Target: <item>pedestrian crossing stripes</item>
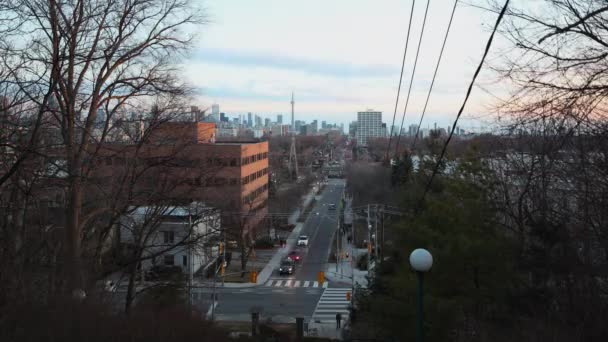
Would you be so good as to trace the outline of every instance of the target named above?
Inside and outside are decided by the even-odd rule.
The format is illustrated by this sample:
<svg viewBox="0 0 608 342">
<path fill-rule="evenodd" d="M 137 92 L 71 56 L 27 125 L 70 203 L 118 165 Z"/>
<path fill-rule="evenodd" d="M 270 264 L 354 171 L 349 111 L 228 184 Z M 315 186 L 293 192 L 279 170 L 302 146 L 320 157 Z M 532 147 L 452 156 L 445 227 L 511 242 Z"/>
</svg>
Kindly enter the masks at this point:
<svg viewBox="0 0 608 342">
<path fill-rule="evenodd" d="M 347 293 L 352 292 L 351 288 L 326 288 L 323 293 L 312 316 L 312 321 L 319 323 L 336 323 L 336 314 L 341 313 L 342 327 L 348 320 L 350 312 L 349 310 L 350 302 L 347 298 Z"/>
<path fill-rule="evenodd" d="M 269 287 L 284 287 L 297 288 L 301 287 L 308 288 L 328 288 L 328 282 L 324 282 L 321 284 L 317 281 L 311 281 L 289 280 L 268 280 L 264 286 Z"/>
</svg>

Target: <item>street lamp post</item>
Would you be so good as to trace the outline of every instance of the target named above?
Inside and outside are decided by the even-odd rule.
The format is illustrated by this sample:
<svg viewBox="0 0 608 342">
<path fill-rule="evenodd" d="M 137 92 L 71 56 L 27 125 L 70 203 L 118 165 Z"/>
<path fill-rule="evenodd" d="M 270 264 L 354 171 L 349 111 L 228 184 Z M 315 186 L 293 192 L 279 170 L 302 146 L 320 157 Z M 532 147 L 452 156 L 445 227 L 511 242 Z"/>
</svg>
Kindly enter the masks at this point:
<svg viewBox="0 0 608 342">
<path fill-rule="evenodd" d="M 418 280 L 417 311 L 417 322 L 416 341 L 420 342 L 424 342 L 424 324 L 423 301 L 423 275 L 431 269 L 433 262 L 433 256 L 425 249 L 415 249 L 410 255 L 409 259 L 411 267 L 416 271 Z"/>
</svg>

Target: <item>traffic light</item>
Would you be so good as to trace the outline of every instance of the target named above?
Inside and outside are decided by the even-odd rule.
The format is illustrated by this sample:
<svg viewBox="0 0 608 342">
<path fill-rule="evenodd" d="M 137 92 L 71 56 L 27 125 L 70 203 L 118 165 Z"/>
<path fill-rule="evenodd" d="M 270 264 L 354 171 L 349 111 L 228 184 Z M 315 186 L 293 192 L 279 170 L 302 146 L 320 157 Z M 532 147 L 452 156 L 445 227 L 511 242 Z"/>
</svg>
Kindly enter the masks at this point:
<svg viewBox="0 0 608 342">
<path fill-rule="evenodd" d="M 317 278 L 320 285 L 322 285 L 324 283 L 325 279 L 324 272 L 318 272 Z"/>
<path fill-rule="evenodd" d="M 253 283 L 257 283 L 257 273 L 256 271 L 252 271 L 250 274 L 250 282 Z"/>
<path fill-rule="evenodd" d="M 346 300 L 349 301 L 351 300 L 351 292 L 346 292 Z"/>
</svg>

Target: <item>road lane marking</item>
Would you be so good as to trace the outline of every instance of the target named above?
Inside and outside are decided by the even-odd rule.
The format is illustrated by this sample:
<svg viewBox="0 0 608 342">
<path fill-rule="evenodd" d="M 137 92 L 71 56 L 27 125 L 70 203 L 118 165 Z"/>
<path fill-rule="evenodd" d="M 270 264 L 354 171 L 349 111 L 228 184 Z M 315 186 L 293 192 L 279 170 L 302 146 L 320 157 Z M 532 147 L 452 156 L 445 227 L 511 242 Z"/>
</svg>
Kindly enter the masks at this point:
<svg viewBox="0 0 608 342">
<path fill-rule="evenodd" d="M 318 287 L 319 285 L 318 281 L 314 281 L 314 283 L 313 287 Z"/>
<path fill-rule="evenodd" d="M 273 280 L 270 280 L 266 282 L 265 286 L 272 286 Z"/>
<path fill-rule="evenodd" d="M 323 288 L 328 288 L 328 282 L 324 282 L 323 284 Z"/>
<path fill-rule="evenodd" d="M 274 286 L 276 287 L 280 287 L 282 283 L 282 280 L 278 280 L 278 282 L 277 280 Z"/>
<path fill-rule="evenodd" d="M 294 286 L 295 287 L 299 287 L 301 282 L 302 281 L 295 281 Z"/>
<path fill-rule="evenodd" d="M 310 283 L 310 281 L 305 281 L 303 287 L 308 287 Z"/>
<path fill-rule="evenodd" d="M 289 287 L 291 287 L 292 280 L 288 280 L 286 281 L 284 286 Z"/>
</svg>

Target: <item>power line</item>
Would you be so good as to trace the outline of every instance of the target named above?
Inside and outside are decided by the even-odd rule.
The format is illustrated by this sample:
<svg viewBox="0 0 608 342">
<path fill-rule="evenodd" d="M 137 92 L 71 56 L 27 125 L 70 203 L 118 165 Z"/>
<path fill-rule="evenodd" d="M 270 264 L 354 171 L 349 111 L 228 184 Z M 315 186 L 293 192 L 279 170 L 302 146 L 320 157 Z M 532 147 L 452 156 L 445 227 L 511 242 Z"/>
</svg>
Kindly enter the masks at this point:
<svg viewBox="0 0 608 342">
<path fill-rule="evenodd" d="M 474 84 L 477 77 L 480 72 L 493 40 L 494 36 L 508 6 L 510 0 L 506 0 L 504 5 L 497 19 L 492 32 L 487 42 L 484 53 L 470 83 L 464 100 L 459 110 L 448 137 L 443 146 L 442 150 L 423 194 L 416 208 L 418 210 L 422 204 L 439 169 L 441 162 L 445 155 L 446 150 L 456 128 L 457 123 L 463 112 L 472 90 Z"/>
<path fill-rule="evenodd" d="M 391 132 L 389 136 L 389 140 L 386 153 L 386 159 L 388 160 L 393 133 L 393 129 L 395 121 L 398 104 L 399 100 L 403 74 L 405 63 L 407 51 L 411 29 L 411 25 L 412 21 L 415 2 L 415 0 L 413 0 L 410 15 L 405 45 L 404 50 L 402 63 L 397 93 L 393 117 L 391 127 Z"/>
<path fill-rule="evenodd" d="M 412 87 L 420 49 L 423 37 L 427 16 L 430 3 L 430 0 L 427 0 L 427 4 L 426 7 L 423 21 L 420 35 L 416 53 L 415 59 L 411 76 L 410 81 L 408 92 L 405 105 L 400 127 L 399 132 L 402 130 L 405 116 L 409 102 Z M 400 143 L 401 134 L 399 134 L 397 138 L 395 149 L 395 157 L 398 153 L 399 141 Z"/>
<path fill-rule="evenodd" d="M 425 115 L 427 107 L 438 71 L 444 50 L 451 27 L 458 1 L 459 0 L 455 0 L 447 28 L 442 45 L 436 66 L 434 72 L 429 90 L 426 99 L 416 131 L 411 147 L 412 151 L 415 146 L 423 119 Z"/>
</svg>

